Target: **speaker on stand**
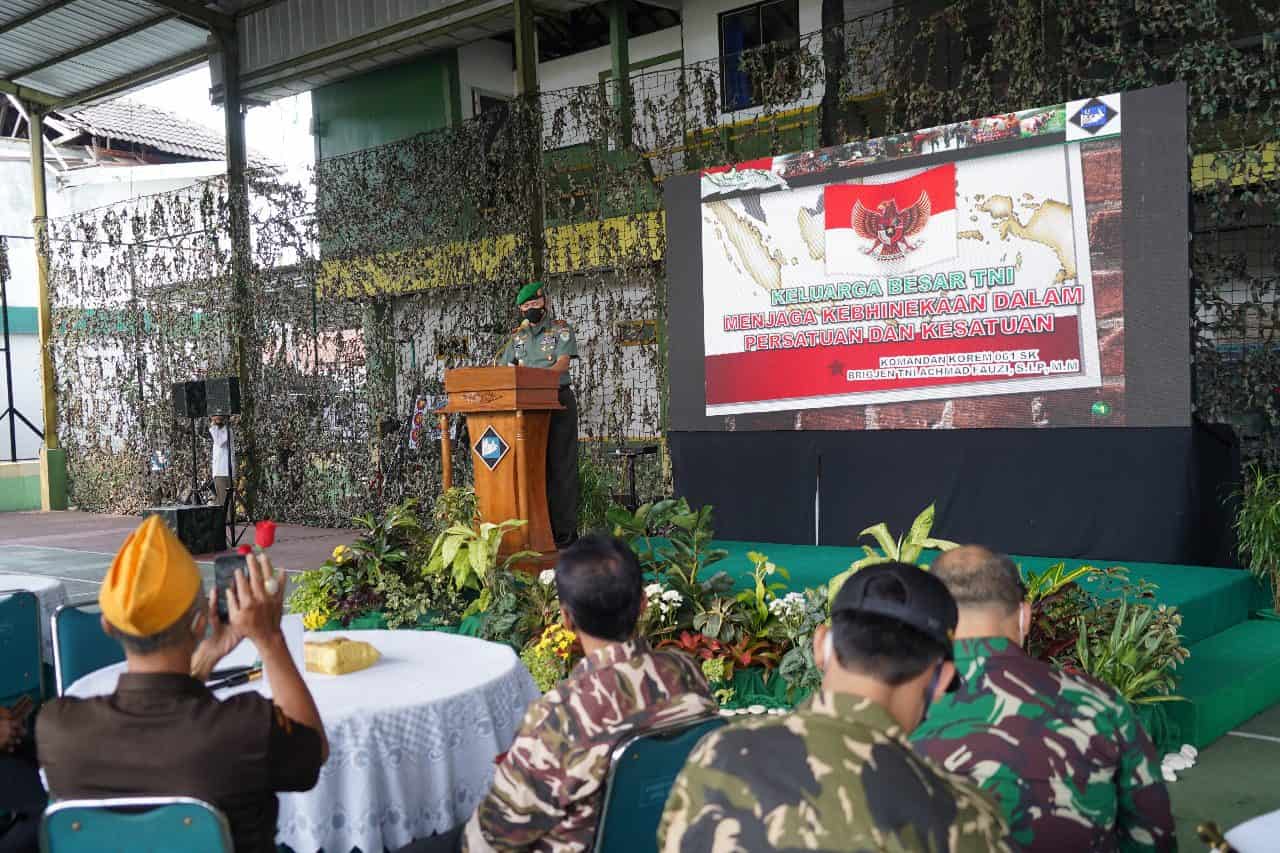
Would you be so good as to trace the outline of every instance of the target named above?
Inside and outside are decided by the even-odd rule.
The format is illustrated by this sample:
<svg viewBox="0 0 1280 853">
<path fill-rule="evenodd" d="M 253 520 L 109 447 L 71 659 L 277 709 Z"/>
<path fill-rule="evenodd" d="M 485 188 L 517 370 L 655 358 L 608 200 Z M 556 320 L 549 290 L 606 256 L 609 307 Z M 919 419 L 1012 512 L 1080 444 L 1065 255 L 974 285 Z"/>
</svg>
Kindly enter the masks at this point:
<svg viewBox="0 0 1280 853">
<path fill-rule="evenodd" d="M 192 446 L 191 493 L 194 496 L 199 494 L 197 447 L 196 419 L 204 417 L 206 413 L 206 388 L 203 380 L 173 383 L 171 387 L 173 405 L 175 417 L 190 419 Z"/>
</svg>

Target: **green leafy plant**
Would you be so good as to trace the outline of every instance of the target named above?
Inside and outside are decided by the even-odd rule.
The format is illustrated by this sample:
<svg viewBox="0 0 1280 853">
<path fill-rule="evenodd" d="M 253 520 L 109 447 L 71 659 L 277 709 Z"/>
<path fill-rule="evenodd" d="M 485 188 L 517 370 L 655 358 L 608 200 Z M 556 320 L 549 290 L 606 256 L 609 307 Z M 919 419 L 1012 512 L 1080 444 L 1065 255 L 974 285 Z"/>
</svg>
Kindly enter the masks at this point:
<svg viewBox="0 0 1280 853">
<path fill-rule="evenodd" d="M 578 469 L 579 475 L 578 519 L 579 529 L 583 532 L 606 530 L 609 525 L 607 514 L 613 500 L 613 492 L 618 483 L 612 467 L 598 463 L 585 448 L 579 455 Z"/>
<path fill-rule="evenodd" d="M 702 661 L 701 669 L 709 684 L 717 703 L 723 706 L 733 701 L 736 692 L 731 683 L 731 670 L 724 658 L 710 658 Z M 726 673 L 730 673 L 729 678 L 726 678 Z"/>
<path fill-rule="evenodd" d="M 478 499 L 473 488 L 456 486 L 443 491 L 434 502 L 432 517 L 437 530 L 443 530 L 456 525 L 474 526 L 479 520 Z"/>
<path fill-rule="evenodd" d="M 700 578 L 704 570 L 726 558 L 728 551 L 710 546 L 714 538 L 711 506 L 704 506 L 696 510 L 691 509 L 686 500 L 665 499 L 641 506 L 632 514 L 622 507 L 611 507 L 607 515 L 615 535 L 626 540 L 636 552 L 644 571 L 658 575 L 692 602 L 699 603 L 721 583 L 712 577 L 710 586 Z"/>
<path fill-rule="evenodd" d="M 692 619 L 692 628 L 704 635 L 725 643 L 737 641 L 741 633 L 742 624 L 746 621 L 743 607 L 739 599 L 734 597 L 717 595 L 705 598 L 699 605 Z"/>
<path fill-rule="evenodd" d="M 1078 583 L 1081 579 L 1097 573 L 1098 569 L 1090 565 L 1081 565 L 1073 569 L 1066 569 L 1066 562 L 1059 562 L 1038 573 L 1029 571 L 1023 572 L 1023 580 L 1027 595 L 1027 601 L 1033 605 L 1052 596 L 1070 584 Z"/>
<path fill-rule="evenodd" d="M 303 572 L 294 578 L 294 585 L 288 602 L 290 611 L 303 615 L 305 627 L 309 630 L 316 630 L 328 622 L 336 607 L 340 588 L 337 573 L 333 566 L 327 564 L 319 568 Z"/>
<path fill-rule="evenodd" d="M 390 508 L 380 520 L 369 514 L 355 517 L 353 521 L 363 530 L 362 535 L 349 546 L 361 571 L 375 583 L 385 571 L 396 571 L 403 569 L 424 531 L 416 513 L 416 500 L 410 499 Z"/>
<path fill-rule="evenodd" d="M 1091 631 L 1085 616 L 1078 617 L 1078 635 L 1073 666 L 1111 686 L 1133 705 L 1183 700 L 1173 693 L 1176 686 L 1175 667 L 1190 656 L 1182 645 L 1179 630 L 1181 617 L 1168 608 L 1131 603 L 1122 598 L 1115 605 L 1112 629 L 1098 637 Z"/>
<path fill-rule="evenodd" d="M 743 604 L 746 617 L 746 630 L 753 635 L 764 633 L 772 615 L 769 604 L 777 598 L 777 593 L 786 588 L 786 584 L 779 581 L 770 581 L 775 576 L 790 580 L 789 572 L 784 568 L 773 564 L 766 555 L 751 550 L 747 556 L 753 564 L 753 588 L 739 593 L 736 599 Z"/>
<path fill-rule="evenodd" d="M 508 532 L 526 525 L 526 520 L 511 519 L 500 523 L 482 522 L 478 529 L 459 524 L 449 527 L 436 538 L 423 571 L 425 575 L 444 573 L 451 577 L 456 590 L 471 589 L 481 593 L 467 613 L 488 611 L 493 597 L 493 580 L 497 572 L 510 572 L 512 566 L 520 560 L 536 556 L 536 552 L 522 551 L 512 554 L 499 564 L 499 553 L 503 538 Z"/>
<path fill-rule="evenodd" d="M 882 522 L 862 530 L 858 537 L 871 536 L 879 546 L 879 550 L 867 545 L 862 546 L 865 556 L 851 564 L 848 570 L 833 577 L 828 584 L 829 595 L 833 601 L 839 589 L 852 574 L 868 566 L 889 562 L 899 562 L 917 564 L 924 549 L 950 550 L 959 546 L 955 542 L 930 537 L 935 517 L 935 504 L 930 504 L 914 520 L 907 534 L 896 539 L 891 534 L 886 523 Z"/>
<path fill-rule="evenodd" d="M 1266 473 L 1258 464 L 1250 467 L 1245 487 L 1238 493 L 1239 509 L 1235 523 L 1239 554 L 1244 564 L 1261 582 L 1270 586 L 1273 610 L 1280 613 L 1280 473 Z"/>
</svg>

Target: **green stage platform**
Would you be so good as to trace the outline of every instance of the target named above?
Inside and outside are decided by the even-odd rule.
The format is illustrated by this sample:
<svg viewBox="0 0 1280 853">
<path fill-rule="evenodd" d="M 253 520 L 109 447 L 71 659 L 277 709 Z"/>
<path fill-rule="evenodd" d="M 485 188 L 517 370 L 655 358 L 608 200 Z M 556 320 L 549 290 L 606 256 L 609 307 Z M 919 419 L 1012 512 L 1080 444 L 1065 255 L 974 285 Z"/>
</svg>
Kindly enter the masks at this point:
<svg viewBox="0 0 1280 853">
<path fill-rule="evenodd" d="M 1203 747 L 1246 720 L 1280 702 L 1280 621 L 1249 619 L 1252 612 L 1270 605 L 1269 596 L 1246 571 L 1232 569 L 1164 564 L 1080 560 L 1045 557 L 1014 556 L 1024 571 L 1041 571 L 1055 563 L 1127 566 L 1131 580 L 1145 580 L 1157 585 L 1156 601 L 1178 608 L 1183 615 L 1184 640 L 1192 655 L 1179 669 L 1179 693 L 1189 701 L 1164 704 L 1172 737 Z M 792 589 L 818 586 L 864 555 L 860 548 L 717 540 L 714 546 L 726 549 L 730 555 L 710 571 L 725 569 L 742 589 L 750 586 L 752 565 L 746 554 L 757 550 L 790 572 Z"/>
</svg>

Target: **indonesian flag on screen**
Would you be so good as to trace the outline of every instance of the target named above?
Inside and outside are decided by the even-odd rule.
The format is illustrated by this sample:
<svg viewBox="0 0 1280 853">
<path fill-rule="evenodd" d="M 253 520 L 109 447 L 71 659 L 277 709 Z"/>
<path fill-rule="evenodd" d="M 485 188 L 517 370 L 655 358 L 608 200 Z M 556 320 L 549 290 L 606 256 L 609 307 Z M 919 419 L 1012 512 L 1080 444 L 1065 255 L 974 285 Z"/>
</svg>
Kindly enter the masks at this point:
<svg viewBox="0 0 1280 853">
<path fill-rule="evenodd" d="M 904 272 L 929 266 L 955 257 L 958 253 L 955 164 L 951 163 L 922 172 L 910 178 L 889 183 L 852 185 L 835 184 L 824 187 L 826 270 L 828 274 L 877 276 Z"/>
</svg>

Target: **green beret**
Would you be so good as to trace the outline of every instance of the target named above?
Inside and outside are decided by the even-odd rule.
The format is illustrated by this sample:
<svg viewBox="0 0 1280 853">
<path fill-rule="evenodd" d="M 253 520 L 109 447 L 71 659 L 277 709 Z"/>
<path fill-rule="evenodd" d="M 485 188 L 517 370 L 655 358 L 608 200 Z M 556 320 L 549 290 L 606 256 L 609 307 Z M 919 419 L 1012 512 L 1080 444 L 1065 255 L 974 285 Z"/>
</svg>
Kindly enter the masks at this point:
<svg viewBox="0 0 1280 853">
<path fill-rule="evenodd" d="M 534 281 L 526 284 L 519 290 L 516 300 L 517 306 L 543 295 L 543 283 Z"/>
</svg>

